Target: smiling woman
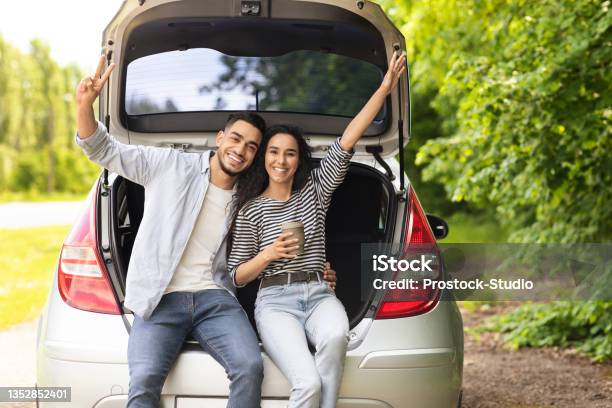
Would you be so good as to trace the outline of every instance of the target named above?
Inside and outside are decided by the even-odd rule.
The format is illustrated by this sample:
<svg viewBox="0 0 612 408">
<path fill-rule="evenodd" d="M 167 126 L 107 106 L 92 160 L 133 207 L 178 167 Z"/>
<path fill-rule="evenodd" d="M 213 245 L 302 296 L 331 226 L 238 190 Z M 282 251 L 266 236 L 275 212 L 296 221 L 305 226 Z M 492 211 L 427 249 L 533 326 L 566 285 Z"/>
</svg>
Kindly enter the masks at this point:
<svg viewBox="0 0 612 408">
<path fill-rule="evenodd" d="M 294 134 L 301 135 L 301 130 L 297 127 L 286 125 L 277 125 L 269 128 L 267 133 L 274 135 L 267 144 L 264 161 L 264 167 L 266 172 L 273 181 L 278 183 L 282 183 L 288 180 L 293 180 L 293 184 L 292 189 L 298 189 L 302 187 L 309 173 L 309 166 L 311 155 L 311 148 L 305 141 L 303 137 L 294 138 Z M 288 195 L 285 200 L 289 198 Z"/>
</svg>

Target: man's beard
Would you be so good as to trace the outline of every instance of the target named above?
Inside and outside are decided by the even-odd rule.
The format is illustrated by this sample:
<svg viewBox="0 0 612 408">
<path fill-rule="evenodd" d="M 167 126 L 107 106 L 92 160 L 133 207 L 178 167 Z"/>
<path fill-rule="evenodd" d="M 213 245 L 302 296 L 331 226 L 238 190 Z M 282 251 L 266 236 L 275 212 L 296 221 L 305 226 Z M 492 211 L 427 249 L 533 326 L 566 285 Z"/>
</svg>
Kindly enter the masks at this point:
<svg viewBox="0 0 612 408">
<path fill-rule="evenodd" d="M 221 159 L 221 156 L 219 156 L 219 160 L 218 160 L 221 170 L 228 175 L 232 177 L 236 177 L 242 173 L 245 170 L 236 172 L 226 167 L 224 163 Z"/>
</svg>

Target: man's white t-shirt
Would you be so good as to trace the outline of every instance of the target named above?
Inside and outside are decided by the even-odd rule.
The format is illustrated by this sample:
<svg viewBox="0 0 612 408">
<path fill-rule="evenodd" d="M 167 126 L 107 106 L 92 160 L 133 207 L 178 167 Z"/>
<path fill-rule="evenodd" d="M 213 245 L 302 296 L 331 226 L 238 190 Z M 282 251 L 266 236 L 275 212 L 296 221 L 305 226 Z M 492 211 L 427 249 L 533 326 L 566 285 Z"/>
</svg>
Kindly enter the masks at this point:
<svg viewBox="0 0 612 408">
<path fill-rule="evenodd" d="M 193 292 L 205 289 L 223 289 L 212 280 L 212 262 L 221 243 L 226 217 L 229 217 L 230 205 L 234 190 L 224 190 L 216 186 L 211 182 L 208 187 L 201 210 L 196 222 L 190 238 L 177 268 L 169 284 L 164 293 L 183 291 Z"/>
</svg>

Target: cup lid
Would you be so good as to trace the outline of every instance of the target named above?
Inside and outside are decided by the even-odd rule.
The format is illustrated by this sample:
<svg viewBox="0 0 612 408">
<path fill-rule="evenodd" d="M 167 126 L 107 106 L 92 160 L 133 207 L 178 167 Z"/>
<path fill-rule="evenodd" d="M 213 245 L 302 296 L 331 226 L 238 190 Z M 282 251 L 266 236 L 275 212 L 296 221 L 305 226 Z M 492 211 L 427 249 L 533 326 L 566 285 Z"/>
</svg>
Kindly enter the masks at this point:
<svg viewBox="0 0 612 408">
<path fill-rule="evenodd" d="M 288 229 L 299 228 L 303 228 L 303 223 L 298 221 L 293 221 L 295 222 L 286 222 L 281 224 L 281 229 Z"/>
</svg>

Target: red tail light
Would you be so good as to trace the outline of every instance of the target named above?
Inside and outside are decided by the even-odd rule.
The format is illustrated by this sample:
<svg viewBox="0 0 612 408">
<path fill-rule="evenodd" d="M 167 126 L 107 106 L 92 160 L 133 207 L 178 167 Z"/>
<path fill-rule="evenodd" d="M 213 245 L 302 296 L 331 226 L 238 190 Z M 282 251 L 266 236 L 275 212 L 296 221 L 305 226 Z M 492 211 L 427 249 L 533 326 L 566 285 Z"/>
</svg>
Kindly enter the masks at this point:
<svg viewBox="0 0 612 408">
<path fill-rule="evenodd" d="M 94 312 L 110 314 L 122 314 L 118 305 L 107 274 L 99 255 L 96 237 L 96 205 L 97 187 L 94 187 L 90 193 L 87 202 L 87 207 L 72 229 L 62 248 L 58 270 L 58 284 L 61 297 L 68 305 L 80 309 Z"/>
<path fill-rule="evenodd" d="M 410 188 L 408 192 L 407 217 L 404 234 L 402 259 L 414 259 L 421 257 L 432 260 L 432 268 L 431 279 L 439 279 L 441 275 L 441 261 L 439 251 L 431 229 L 414 190 Z M 423 314 L 434 308 L 439 300 L 440 294 L 438 289 L 425 288 L 421 282 L 412 289 L 387 289 L 376 317 L 378 319 L 382 319 L 406 317 Z M 402 277 L 402 272 L 396 272 L 392 279 L 399 281 Z"/>
</svg>

